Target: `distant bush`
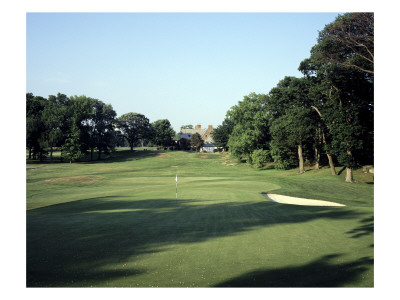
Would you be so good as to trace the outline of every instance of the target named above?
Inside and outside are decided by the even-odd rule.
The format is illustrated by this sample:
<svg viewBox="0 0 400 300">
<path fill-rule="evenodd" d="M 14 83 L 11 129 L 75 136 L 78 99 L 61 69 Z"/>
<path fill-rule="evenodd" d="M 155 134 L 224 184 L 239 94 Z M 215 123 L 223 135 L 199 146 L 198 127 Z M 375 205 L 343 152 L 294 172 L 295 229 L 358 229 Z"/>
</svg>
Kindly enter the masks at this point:
<svg viewBox="0 0 400 300">
<path fill-rule="evenodd" d="M 252 160 L 251 158 L 252 163 L 255 168 L 261 168 L 265 166 L 265 164 L 271 161 L 271 157 L 269 152 L 268 150 L 258 149 L 256 150 L 254 150 L 251 156 Z"/>
</svg>

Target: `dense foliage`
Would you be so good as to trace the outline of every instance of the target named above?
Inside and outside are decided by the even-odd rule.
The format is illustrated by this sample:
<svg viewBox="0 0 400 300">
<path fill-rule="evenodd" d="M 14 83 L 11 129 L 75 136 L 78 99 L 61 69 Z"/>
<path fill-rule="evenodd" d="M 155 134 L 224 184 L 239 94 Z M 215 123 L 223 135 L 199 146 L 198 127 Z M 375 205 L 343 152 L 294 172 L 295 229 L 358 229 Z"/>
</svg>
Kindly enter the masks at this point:
<svg viewBox="0 0 400 300">
<path fill-rule="evenodd" d="M 97 99 L 84 96 L 74 96 L 68 97 L 64 94 L 50 95 L 47 99 L 40 96 L 35 96 L 31 93 L 26 93 L 26 146 L 29 153 L 27 158 L 42 161 L 49 155 L 50 163 L 53 159 L 53 152 L 55 148 L 61 149 L 61 160 L 70 162 L 77 161 L 90 157 L 90 161 L 94 159 L 94 153 L 97 152 L 97 160 L 101 159 L 102 154 L 108 154 L 114 151 L 116 146 L 124 145 L 124 138 L 132 150 L 139 142 L 142 146 L 150 141 L 157 145 L 164 146 L 170 145 L 175 134 L 168 120 L 159 120 L 151 124 L 144 115 L 136 113 L 127 113 L 118 118 L 112 106 Z"/>
<path fill-rule="evenodd" d="M 286 77 L 265 95 L 252 93 L 229 110 L 222 126 L 216 129 L 216 137 L 220 146 L 229 148 L 232 155 L 259 168 L 263 165 L 258 161 L 261 153 L 263 162 L 272 158 L 276 168 L 290 168 L 298 165 L 300 174 L 305 172 L 304 165 L 313 163 L 317 170 L 323 161 L 328 162 L 333 174 L 336 175 L 334 164 L 338 163 L 347 169 L 346 181 L 353 182 L 352 170 L 363 164 L 373 164 L 373 143 L 374 71 L 373 65 L 374 51 L 374 17 L 372 13 L 348 13 L 339 16 L 319 33 L 318 42 L 310 51 L 311 56 L 300 63 L 299 69 L 305 76 L 301 78 Z"/>
</svg>

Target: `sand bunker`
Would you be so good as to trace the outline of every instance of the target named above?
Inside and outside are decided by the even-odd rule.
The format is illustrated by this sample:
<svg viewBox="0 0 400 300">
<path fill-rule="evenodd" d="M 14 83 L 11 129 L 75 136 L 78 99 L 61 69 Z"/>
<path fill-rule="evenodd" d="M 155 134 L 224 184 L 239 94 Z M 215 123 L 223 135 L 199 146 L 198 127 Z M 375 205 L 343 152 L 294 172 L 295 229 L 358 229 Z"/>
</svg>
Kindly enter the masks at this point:
<svg viewBox="0 0 400 300">
<path fill-rule="evenodd" d="M 293 197 L 275 194 L 264 194 L 267 198 L 274 202 L 278 202 L 278 203 L 295 205 L 312 206 L 345 206 L 345 205 L 333 202 L 318 200 L 309 199 Z"/>
</svg>

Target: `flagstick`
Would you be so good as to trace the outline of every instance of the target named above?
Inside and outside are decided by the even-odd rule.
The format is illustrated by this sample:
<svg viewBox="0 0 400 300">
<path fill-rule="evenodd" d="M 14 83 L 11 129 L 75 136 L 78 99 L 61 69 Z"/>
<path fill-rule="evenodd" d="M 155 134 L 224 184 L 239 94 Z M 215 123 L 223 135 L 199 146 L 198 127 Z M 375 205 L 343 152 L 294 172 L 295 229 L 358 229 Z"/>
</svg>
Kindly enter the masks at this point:
<svg viewBox="0 0 400 300">
<path fill-rule="evenodd" d="M 176 202 L 177 200 L 177 173 L 176 175 Z"/>
</svg>

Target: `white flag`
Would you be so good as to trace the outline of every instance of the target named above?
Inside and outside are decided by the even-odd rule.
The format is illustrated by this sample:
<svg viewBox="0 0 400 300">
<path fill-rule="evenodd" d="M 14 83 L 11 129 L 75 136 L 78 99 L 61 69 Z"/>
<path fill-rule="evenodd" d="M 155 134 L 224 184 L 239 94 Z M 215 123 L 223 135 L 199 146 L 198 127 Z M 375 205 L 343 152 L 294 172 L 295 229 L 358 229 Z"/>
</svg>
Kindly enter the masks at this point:
<svg viewBox="0 0 400 300">
<path fill-rule="evenodd" d="M 176 182 L 178 182 L 178 178 L 176 173 Z"/>
</svg>

